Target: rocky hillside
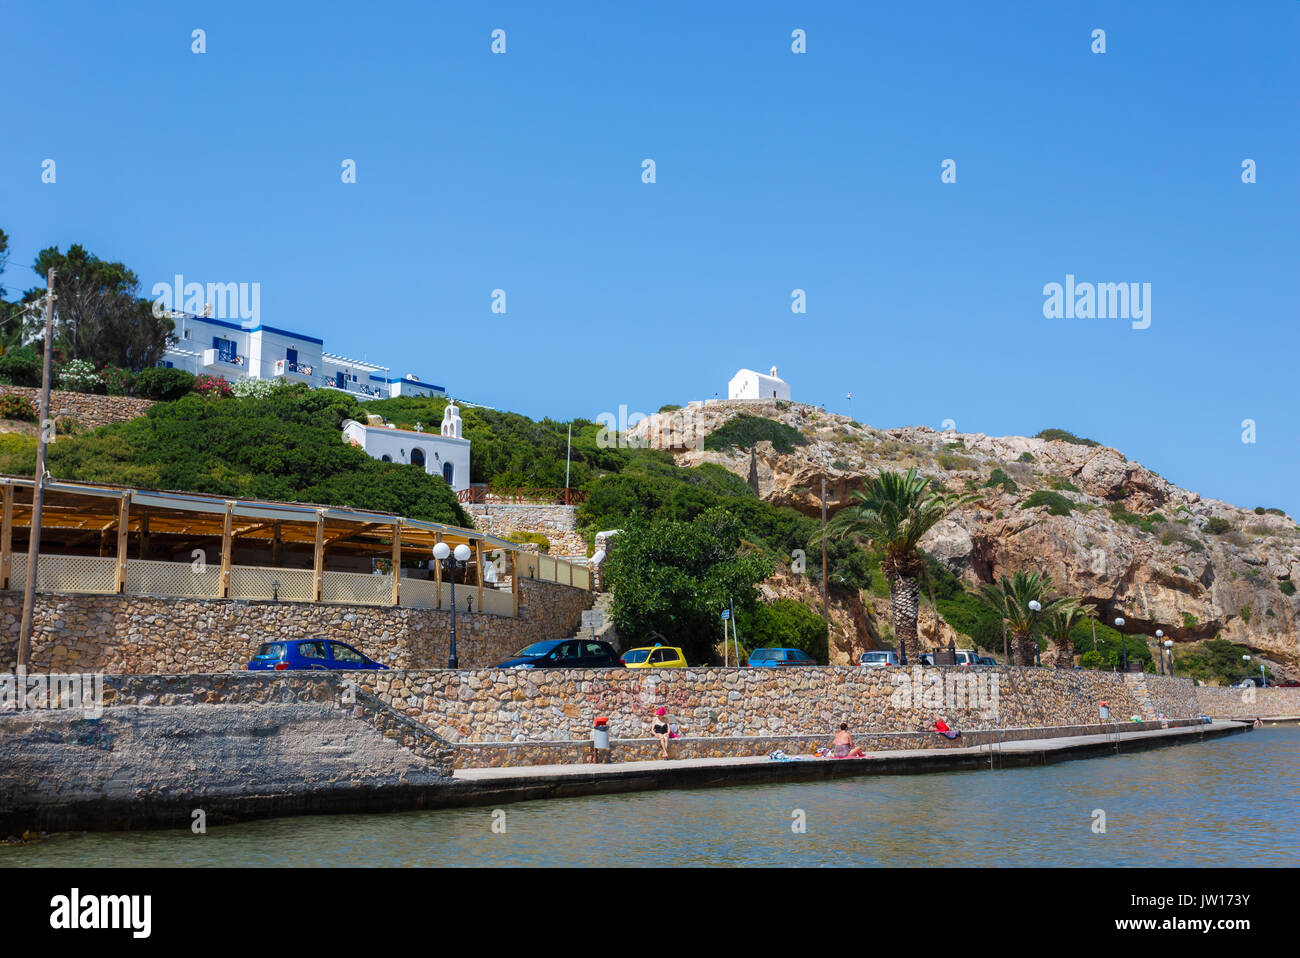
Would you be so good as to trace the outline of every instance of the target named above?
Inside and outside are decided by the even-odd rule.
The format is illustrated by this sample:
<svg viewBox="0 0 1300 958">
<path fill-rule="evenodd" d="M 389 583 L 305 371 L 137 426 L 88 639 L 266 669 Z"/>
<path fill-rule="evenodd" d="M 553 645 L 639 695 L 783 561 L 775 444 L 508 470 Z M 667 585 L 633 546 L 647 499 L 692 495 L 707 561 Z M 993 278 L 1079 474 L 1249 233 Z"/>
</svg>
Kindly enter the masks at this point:
<svg viewBox="0 0 1300 958">
<path fill-rule="evenodd" d="M 1097 603 L 1107 621 L 1123 614 L 1129 630 L 1152 635 L 1157 628 L 1179 643 L 1219 637 L 1246 646 L 1288 671 L 1300 670 L 1299 601 L 1293 581 L 1300 580 L 1300 526 L 1278 510 L 1244 509 L 1179 488 L 1116 450 L 1072 438 L 1051 440 L 936 431 L 922 426 L 881 431 L 807 405 L 776 401 L 721 401 L 654 415 L 633 427 L 630 437 L 652 446 L 673 449 L 679 466 L 715 462 L 751 482 L 762 498 L 815 515 L 820 511 L 821 482 L 825 478 L 830 511 L 844 507 L 863 475 L 912 467 L 955 491 L 981 491 L 981 499 L 933 530 L 922 545 L 972 587 L 1021 568 L 1049 572 L 1059 590 Z M 702 448 L 699 441 L 742 416 L 760 417 L 786 425 L 782 452 L 767 438 L 747 447 Z"/>
</svg>

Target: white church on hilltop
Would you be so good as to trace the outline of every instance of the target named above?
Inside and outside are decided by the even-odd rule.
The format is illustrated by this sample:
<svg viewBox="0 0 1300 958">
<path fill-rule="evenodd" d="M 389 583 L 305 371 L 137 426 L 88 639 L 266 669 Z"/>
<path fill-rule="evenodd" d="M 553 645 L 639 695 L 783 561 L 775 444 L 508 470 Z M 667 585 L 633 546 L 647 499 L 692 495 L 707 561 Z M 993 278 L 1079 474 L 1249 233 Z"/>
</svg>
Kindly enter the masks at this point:
<svg viewBox="0 0 1300 958">
<path fill-rule="evenodd" d="M 440 475 L 455 492 L 470 488 L 470 440 L 462 438 L 462 422 L 458 407 L 450 401 L 445 408 L 439 434 L 424 432 L 418 423 L 415 430 L 400 429 L 384 423 L 381 416 L 371 415 L 367 424 L 350 419 L 343 422 L 342 433 L 343 441 L 359 447 L 372 457 L 383 461 L 418 465 L 431 475 Z"/>
<path fill-rule="evenodd" d="M 768 376 L 746 368 L 740 369 L 728 383 L 728 400 L 791 400 L 790 386 L 778 376 L 777 367 L 772 365 Z"/>
</svg>

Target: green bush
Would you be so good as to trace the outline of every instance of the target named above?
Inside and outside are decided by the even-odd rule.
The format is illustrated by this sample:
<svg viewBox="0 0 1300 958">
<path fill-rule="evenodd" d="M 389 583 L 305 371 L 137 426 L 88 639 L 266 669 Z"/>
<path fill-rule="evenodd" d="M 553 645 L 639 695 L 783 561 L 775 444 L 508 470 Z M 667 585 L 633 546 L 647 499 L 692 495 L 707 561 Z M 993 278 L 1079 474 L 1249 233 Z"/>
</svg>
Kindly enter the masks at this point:
<svg viewBox="0 0 1300 958">
<path fill-rule="evenodd" d="M 945 452 L 938 455 L 938 463 L 945 471 L 970 471 L 978 468 L 978 461 L 970 457 Z"/>
<path fill-rule="evenodd" d="M 1290 579 L 1280 581 L 1279 587 L 1280 591 L 1287 596 L 1294 596 L 1297 590 L 1295 585 Z"/>
<path fill-rule="evenodd" d="M 1031 463 L 1036 461 L 1035 457 L 1030 452 L 1026 451 L 1021 453 L 1017 460 L 1018 462 Z"/>
<path fill-rule="evenodd" d="M 658 412 L 662 413 L 680 410 L 682 407 L 678 404 L 665 404 L 659 408 Z"/>
<path fill-rule="evenodd" d="M 1068 443 L 1095 447 L 1100 445 L 1098 441 L 1079 437 L 1065 430 L 1059 429 L 1046 429 L 1037 434 L 1035 438 L 1051 441 L 1063 441 Z"/>
<path fill-rule="evenodd" d="M 0 419 L 18 420 L 33 422 L 37 421 L 37 413 L 35 404 L 31 400 L 19 395 L 6 393 L 0 396 Z"/>
<path fill-rule="evenodd" d="M 195 380 L 194 375 L 184 370 L 165 367 L 151 367 L 141 371 L 136 379 L 135 392 L 137 396 L 158 401 L 174 401 L 193 391 Z"/>
<path fill-rule="evenodd" d="M 1217 535 L 1222 535 L 1232 530 L 1233 526 L 1230 521 L 1221 517 L 1212 517 L 1207 522 L 1204 528 L 1207 532 Z"/>
<path fill-rule="evenodd" d="M 1068 498 L 1057 492 L 1045 490 L 1039 490 L 1030 495 L 1021 505 L 1021 510 L 1044 506 L 1048 506 L 1048 515 L 1065 516 L 1070 514 L 1073 504 Z"/>
<path fill-rule="evenodd" d="M 984 483 L 985 487 L 990 487 L 1000 486 L 1005 492 L 1013 494 L 1018 491 L 1018 484 L 1006 474 L 1004 470 L 1000 468 L 995 468 L 990 475 L 989 479 Z"/>
<path fill-rule="evenodd" d="M 1149 534 L 1156 534 L 1158 523 L 1165 521 L 1161 513 L 1153 513 L 1147 517 L 1129 511 L 1120 503 L 1116 502 L 1111 504 L 1108 508 L 1112 517 L 1118 521 L 1132 525 Z"/>
<path fill-rule="evenodd" d="M 29 347 L 18 347 L 7 350 L 0 358 L 0 382 L 22 387 L 37 387 L 41 385 L 43 373 L 43 361 L 42 356 Z"/>
<path fill-rule="evenodd" d="M 705 437 L 704 449 L 714 451 L 724 451 L 735 448 L 748 449 L 763 441 L 770 441 L 777 452 L 788 454 L 794 452 L 796 446 L 807 445 L 808 441 L 797 429 L 771 419 L 746 415 L 739 415 Z"/>
<path fill-rule="evenodd" d="M 551 543 L 548 537 L 540 533 L 520 531 L 513 531 L 504 537 L 509 541 L 517 543 L 525 543 L 536 544 L 539 548 L 539 552 L 544 553 L 549 553 L 551 547 Z"/>
<path fill-rule="evenodd" d="M 1049 481 L 1050 488 L 1055 491 L 1081 493 L 1081 490 L 1067 479 L 1063 477 L 1052 477 Z"/>
<path fill-rule="evenodd" d="M 829 664 L 828 626 L 824 618 L 805 604 L 794 599 L 780 598 L 770 603 L 758 605 L 737 615 L 737 631 L 742 644 L 750 649 L 777 647 L 797 648 L 805 652 L 821 665 Z"/>
<path fill-rule="evenodd" d="M 133 394 L 137 376 L 135 372 L 121 367 L 107 366 L 98 373 L 105 391 L 110 396 L 125 396 Z"/>
</svg>

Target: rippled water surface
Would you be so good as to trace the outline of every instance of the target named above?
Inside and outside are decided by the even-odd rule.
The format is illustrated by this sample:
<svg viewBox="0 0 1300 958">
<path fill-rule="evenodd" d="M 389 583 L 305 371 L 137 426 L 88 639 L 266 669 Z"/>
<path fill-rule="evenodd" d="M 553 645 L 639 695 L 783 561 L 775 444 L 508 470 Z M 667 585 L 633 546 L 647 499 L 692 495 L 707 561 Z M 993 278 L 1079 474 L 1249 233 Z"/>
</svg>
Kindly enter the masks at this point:
<svg viewBox="0 0 1300 958">
<path fill-rule="evenodd" d="M 205 836 L 187 830 L 63 835 L 19 846 L 0 846 L 0 866 L 58 865 L 73 866 L 236 865 L 262 866 L 653 865 L 854 865 L 1275 866 L 1300 864 L 1300 726 L 1276 726 L 1196 744 L 1036 768 L 863 778 L 831 782 L 656 792 L 530 802 L 503 806 L 505 834 L 494 833 L 492 808 L 278 819 L 210 829 Z M 1094 811 L 1105 812 L 1105 834 L 1093 833 Z M 806 832 L 792 831 L 799 809 L 806 818 Z"/>
</svg>

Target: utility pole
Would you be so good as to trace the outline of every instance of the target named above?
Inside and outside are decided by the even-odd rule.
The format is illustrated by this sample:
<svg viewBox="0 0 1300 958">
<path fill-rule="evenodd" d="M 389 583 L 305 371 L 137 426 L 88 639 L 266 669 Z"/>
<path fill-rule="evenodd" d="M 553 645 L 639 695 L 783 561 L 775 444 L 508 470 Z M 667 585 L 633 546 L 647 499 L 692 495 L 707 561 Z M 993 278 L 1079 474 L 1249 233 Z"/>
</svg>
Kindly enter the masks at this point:
<svg viewBox="0 0 1300 958">
<path fill-rule="evenodd" d="M 821 534 L 822 556 L 821 566 L 822 592 L 824 614 L 829 630 L 830 620 L 828 598 L 827 575 L 827 549 L 826 536 L 827 514 L 826 489 L 826 480 L 824 475 L 821 480 Z"/>
<path fill-rule="evenodd" d="M 565 494 L 565 505 L 569 504 L 569 494 L 570 472 L 572 425 L 570 421 L 568 428 L 568 440 L 566 450 L 566 471 Z"/>
<path fill-rule="evenodd" d="M 49 417 L 51 382 L 53 311 L 55 296 L 55 270 L 51 267 L 47 274 L 47 292 L 45 320 L 43 376 L 39 413 L 38 441 L 35 471 L 23 610 L 21 619 L 17 661 L 17 667 L 26 670 L 30 654 L 30 645 L 39 556 L 47 437 L 52 421 Z"/>
</svg>

